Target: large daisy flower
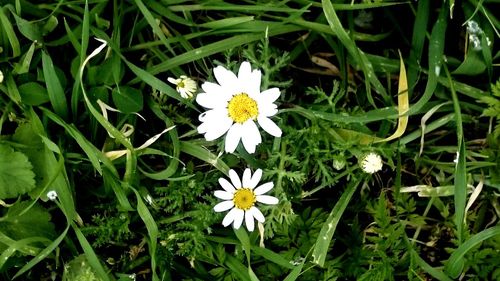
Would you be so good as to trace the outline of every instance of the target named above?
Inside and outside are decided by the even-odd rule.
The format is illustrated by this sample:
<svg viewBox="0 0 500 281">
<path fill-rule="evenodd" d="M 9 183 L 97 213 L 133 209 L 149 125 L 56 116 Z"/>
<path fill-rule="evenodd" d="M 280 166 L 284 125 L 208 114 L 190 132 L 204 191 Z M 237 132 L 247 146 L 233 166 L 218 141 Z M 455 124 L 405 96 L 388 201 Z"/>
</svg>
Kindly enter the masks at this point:
<svg viewBox="0 0 500 281">
<path fill-rule="evenodd" d="M 226 227 L 232 223 L 234 228 L 237 229 L 241 226 L 244 218 L 248 231 L 253 231 L 255 226 L 254 219 L 262 223 L 266 220 L 260 210 L 255 206 L 257 202 L 266 204 L 273 205 L 278 203 L 278 198 L 264 194 L 271 190 L 275 186 L 271 181 L 256 187 L 262 176 L 262 170 L 258 168 L 252 176 L 250 169 L 245 169 L 241 180 L 234 170 L 229 171 L 230 182 L 224 178 L 220 178 L 219 182 L 224 190 L 218 190 L 213 194 L 224 201 L 214 206 L 214 211 L 219 212 L 230 210 L 223 219 L 222 224 Z"/>
<path fill-rule="evenodd" d="M 243 62 L 240 67 L 237 76 L 232 72 L 221 66 L 214 68 L 214 75 L 218 83 L 206 82 L 201 85 L 204 92 L 197 95 L 196 100 L 200 105 L 208 109 L 208 110 L 200 115 L 200 120 L 202 123 L 198 128 L 198 132 L 204 135 L 207 141 L 215 140 L 227 132 L 225 140 L 225 151 L 230 153 L 234 151 L 241 140 L 246 151 L 250 153 L 254 153 L 257 145 L 262 142 L 261 136 L 256 124 L 257 121 L 261 128 L 270 134 L 276 137 L 280 137 L 282 133 L 281 129 L 269 118 L 277 113 L 277 106 L 273 103 L 279 98 L 280 92 L 278 88 L 273 88 L 260 92 L 261 76 L 260 70 L 252 70 L 249 62 Z"/>
</svg>

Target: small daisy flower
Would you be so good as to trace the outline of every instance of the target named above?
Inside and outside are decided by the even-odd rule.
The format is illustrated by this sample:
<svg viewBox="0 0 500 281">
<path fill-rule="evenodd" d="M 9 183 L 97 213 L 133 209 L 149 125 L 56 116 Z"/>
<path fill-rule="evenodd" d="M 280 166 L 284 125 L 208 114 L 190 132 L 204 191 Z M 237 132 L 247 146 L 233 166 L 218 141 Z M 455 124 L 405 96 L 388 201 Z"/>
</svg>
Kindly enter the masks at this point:
<svg viewBox="0 0 500 281">
<path fill-rule="evenodd" d="M 383 165 L 382 161 L 381 156 L 376 153 L 372 152 L 370 152 L 361 159 L 361 167 L 364 172 L 371 174 L 375 173 L 381 170 Z"/>
<path fill-rule="evenodd" d="M 277 87 L 260 92 L 261 76 L 260 70 L 252 70 L 249 62 L 243 62 L 240 67 L 237 75 L 221 66 L 214 68 L 214 75 L 218 83 L 205 82 L 201 86 L 204 92 L 197 95 L 196 102 L 209 110 L 201 114 L 199 119 L 202 123 L 198 128 L 198 132 L 204 135 L 207 141 L 215 140 L 223 135 L 227 132 L 225 140 L 225 151 L 231 153 L 235 150 L 238 144 L 241 140 L 246 151 L 250 153 L 254 153 L 257 145 L 262 142 L 261 135 L 256 124 L 257 122 L 263 130 L 276 137 L 280 137 L 282 133 L 281 129 L 269 118 L 277 113 L 277 107 L 274 103 L 280 95 L 280 91 Z"/>
<path fill-rule="evenodd" d="M 58 196 L 56 191 L 52 190 L 48 192 L 47 193 L 47 198 L 52 201 L 55 201 L 57 197 Z"/>
<path fill-rule="evenodd" d="M 224 178 L 220 178 L 219 182 L 224 190 L 217 190 L 214 194 L 216 197 L 225 201 L 221 202 L 214 206 L 214 212 L 222 212 L 230 210 L 223 219 L 222 224 L 226 227 L 232 223 L 234 228 L 237 229 L 241 226 L 244 218 L 248 231 L 253 231 L 255 227 L 254 219 L 261 223 L 266 220 L 260 210 L 255 206 L 257 202 L 270 205 L 274 205 L 278 203 L 278 198 L 264 194 L 271 190 L 274 186 L 273 182 L 268 182 L 256 187 L 262 176 L 262 170 L 258 168 L 252 176 L 250 169 L 245 169 L 241 180 L 234 170 L 229 171 L 230 182 Z"/>
<path fill-rule="evenodd" d="M 173 84 L 176 85 L 176 91 L 180 94 L 182 98 L 186 99 L 188 98 L 192 98 L 197 89 L 197 85 L 195 81 L 192 79 L 184 75 L 181 75 L 180 78 L 176 79 L 172 78 L 173 77 L 168 77 L 168 81 Z"/>
<path fill-rule="evenodd" d="M 4 79 L 4 75 L 2 71 L 0 69 L 0 85 L 2 83 Z"/>
</svg>

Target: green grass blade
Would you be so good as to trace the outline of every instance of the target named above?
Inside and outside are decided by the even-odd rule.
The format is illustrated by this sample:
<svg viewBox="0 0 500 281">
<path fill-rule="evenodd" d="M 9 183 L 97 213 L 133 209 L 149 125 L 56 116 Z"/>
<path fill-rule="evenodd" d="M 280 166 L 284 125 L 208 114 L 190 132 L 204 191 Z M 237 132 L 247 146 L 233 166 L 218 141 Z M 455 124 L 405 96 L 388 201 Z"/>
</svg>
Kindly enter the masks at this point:
<svg viewBox="0 0 500 281">
<path fill-rule="evenodd" d="M 296 267 L 291 264 L 289 260 L 286 259 L 281 255 L 269 249 L 257 246 L 251 246 L 251 251 L 255 254 L 264 258 L 267 260 L 279 265 L 285 268 L 289 269 L 293 269 Z"/>
<path fill-rule="evenodd" d="M 295 281 L 300 275 L 302 271 L 303 265 L 304 267 L 304 261 L 297 266 L 288 274 L 284 280 L 285 281 Z"/>
<path fill-rule="evenodd" d="M 90 265 L 96 272 L 99 277 L 99 279 L 103 281 L 107 281 L 111 280 L 105 270 L 99 259 L 94 251 L 92 247 L 79 228 L 73 223 L 72 222 L 72 227 L 75 232 L 76 236 L 79 241 L 82 248 Z"/>
<path fill-rule="evenodd" d="M 63 87 L 62 86 L 56 73 L 56 71 L 51 58 L 46 52 L 42 52 L 42 58 L 43 72 L 48 93 L 51 104 L 55 111 L 62 119 L 67 119 L 68 113 L 67 103 Z"/>
<path fill-rule="evenodd" d="M 429 16 L 429 12 L 430 0 L 420 0 L 418 4 L 417 12 L 415 18 L 415 22 L 413 28 L 412 42 L 412 46 L 409 57 L 408 79 L 409 93 L 411 98 L 415 84 L 416 84 L 420 66 L 419 65 L 422 56 Z"/>
<path fill-rule="evenodd" d="M 373 67 L 371 63 L 363 52 L 356 46 L 354 41 L 352 40 L 344 29 L 336 13 L 330 0 L 322 0 L 323 8 L 326 18 L 330 26 L 349 53 L 355 61 L 357 65 L 361 66 L 362 69 L 366 78 L 365 83 L 368 98 L 371 104 L 375 107 L 375 104 L 371 95 L 371 88 L 370 83 L 375 89 L 375 91 L 382 95 L 385 101 L 390 101 L 390 98 L 387 94 L 385 89 L 378 79 L 374 72 Z"/>
<path fill-rule="evenodd" d="M 484 241 L 490 238 L 500 235 L 500 226 L 495 226 L 484 230 L 472 236 L 453 252 L 445 266 L 445 270 L 450 276 L 454 278 L 458 278 L 462 271 L 464 266 L 463 259 L 465 254 L 474 247 Z"/>
<path fill-rule="evenodd" d="M 181 151 L 197 158 L 213 166 L 222 172 L 227 175 L 230 167 L 219 158 L 208 150 L 198 145 L 194 144 L 190 142 L 181 142 Z"/>
<path fill-rule="evenodd" d="M 131 187 L 130 187 L 136 196 L 137 202 L 137 211 L 140 217 L 144 223 L 147 229 L 149 238 L 149 253 L 151 260 L 152 281 L 158 281 L 159 279 L 156 270 L 156 252 L 158 235 L 158 228 L 156 223 L 148 208 L 144 203 L 141 196 L 138 191 Z"/>
<path fill-rule="evenodd" d="M 421 110 L 424 105 L 426 105 L 432 96 L 436 88 L 440 74 L 442 61 L 444 53 L 445 35 L 447 23 L 448 10 L 445 3 L 443 3 L 440 12 L 432 30 L 429 45 L 429 54 L 428 56 L 429 60 L 428 65 L 429 63 L 428 79 L 424 93 L 418 101 L 410 107 L 408 114 L 411 115 Z"/>
<path fill-rule="evenodd" d="M 162 43 L 166 46 L 173 55 L 175 55 L 175 52 L 167 41 L 167 39 L 152 14 L 144 4 L 141 0 L 134 0 L 134 1 L 153 31 L 159 38 Z"/>
<path fill-rule="evenodd" d="M 30 237 L 28 238 L 22 239 L 17 241 L 13 241 L 13 243 L 6 245 L 9 247 L 8 248 L 4 250 L 2 254 L 0 256 L 0 269 L 1 269 L 7 260 L 18 251 L 20 251 L 25 248 L 30 247 L 27 245 L 34 243 L 45 243 L 50 242 L 52 241 L 44 237 Z M 34 255 L 37 253 L 35 249 L 30 249 L 28 253 L 26 250 L 24 254 L 29 254 Z"/>
<path fill-rule="evenodd" d="M 86 154 L 89 160 L 98 173 L 102 175 L 101 162 L 105 164 L 107 168 L 111 170 L 115 170 L 114 167 L 107 157 L 98 149 L 84 137 L 82 133 L 73 125 L 70 125 L 63 121 L 61 118 L 50 111 L 42 107 L 42 110 L 46 116 L 59 125 L 63 127 L 66 131 L 79 145 Z"/>
<path fill-rule="evenodd" d="M 363 176 L 358 179 L 352 179 L 346 189 L 341 196 L 330 213 L 328 218 L 323 225 L 315 243 L 312 255 L 313 259 L 313 262 L 321 266 L 324 265 L 329 247 L 331 241 L 337 225 L 341 218 L 343 213 L 345 210 L 357 187 L 362 180 Z"/>
<path fill-rule="evenodd" d="M 0 8 L 0 23 L 1 23 L 0 27 L 2 27 L 7 36 L 9 42 L 13 52 L 13 57 L 16 57 L 21 55 L 21 50 L 19 41 L 14 31 L 13 27 L 8 18 L 6 14 L 8 11 L 8 7 L 4 7 Z"/>
<path fill-rule="evenodd" d="M 451 86 L 450 88 L 453 101 L 457 134 L 458 152 L 457 162 L 454 174 L 454 194 L 455 212 L 454 221 L 457 228 L 457 235 L 460 245 L 462 242 L 464 229 L 465 210 L 467 198 L 467 176 L 465 154 L 465 143 L 462 122 L 462 117 L 460 103 L 452 83 Z M 446 65 L 444 67 L 448 80 L 452 80 L 451 76 Z"/>
<path fill-rule="evenodd" d="M 34 267 L 37 264 L 45 258 L 52 252 L 53 252 L 66 236 L 70 226 L 68 221 L 68 224 L 64 231 L 50 244 L 33 258 L 28 262 L 14 275 L 12 279 L 15 279 Z"/>
</svg>

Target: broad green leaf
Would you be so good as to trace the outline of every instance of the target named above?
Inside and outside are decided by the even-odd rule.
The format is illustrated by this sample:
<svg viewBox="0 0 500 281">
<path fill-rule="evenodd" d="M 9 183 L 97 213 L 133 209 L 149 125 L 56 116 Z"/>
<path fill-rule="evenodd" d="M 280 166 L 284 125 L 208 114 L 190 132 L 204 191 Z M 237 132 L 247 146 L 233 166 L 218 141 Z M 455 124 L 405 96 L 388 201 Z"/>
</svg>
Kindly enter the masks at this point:
<svg viewBox="0 0 500 281">
<path fill-rule="evenodd" d="M 469 48 L 466 56 L 465 59 L 459 67 L 452 72 L 453 74 L 457 74 L 473 76 L 481 74 L 486 70 L 486 65 L 483 60 L 480 51 L 477 51 L 472 48 Z"/>
<path fill-rule="evenodd" d="M 10 238 L 18 240 L 30 237 L 36 237 L 34 236 L 45 237 L 48 239 L 53 239 L 56 237 L 55 228 L 52 222 L 50 222 L 51 217 L 46 209 L 37 204 L 30 207 L 31 202 L 27 201 L 21 201 L 23 202 L 18 202 L 8 209 L 7 213 L 0 221 L 0 228 L 4 234 L 8 235 Z"/>
<path fill-rule="evenodd" d="M 50 101 L 46 88 L 35 82 L 29 82 L 18 86 L 19 93 L 21 97 L 22 102 L 27 105 L 31 105 L 35 106 L 43 104 Z"/>
<path fill-rule="evenodd" d="M 120 86 L 113 89 L 112 94 L 112 98 L 115 105 L 117 109 L 124 113 L 134 113 L 142 110 L 143 106 L 143 97 L 142 93 L 138 90 L 134 88 L 127 86 Z"/>
<path fill-rule="evenodd" d="M 63 87 L 60 80 L 56 73 L 56 69 L 54 65 L 50 56 L 46 52 L 42 52 L 42 58 L 43 72 L 48 94 L 50 99 L 50 101 L 54 110 L 61 118 L 66 119 L 68 115 L 67 103 Z"/>
<path fill-rule="evenodd" d="M 0 144 L 0 199 L 14 198 L 20 195 L 28 192 L 35 188 L 35 174 L 33 171 L 33 167 L 25 154 L 14 150 L 9 146 L 4 144 Z"/>
<path fill-rule="evenodd" d="M 90 265 L 85 255 L 80 255 L 64 265 L 64 269 L 62 279 L 64 281 L 74 281 L 78 280 L 93 281 L 102 281 L 98 277 L 94 269 Z"/>
<path fill-rule="evenodd" d="M 23 74 L 28 72 L 29 70 L 37 42 L 33 42 L 28 50 L 21 58 L 19 62 L 14 64 L 14 68 L 13 73 L 16 74 Z"/>
<path fill-rule="evenodd" d="M 30 22 L 23 19 L 17 15 L 12 11 L 11 12 L 15 20 L 20 33 L 30 40 L 33 41 L 43 42 L 42 33 L 40 27 L 37 22 Z"/>
<path fill-rule="evenodd" d="M 1 7 L 0 10 L 0 26 L 3 30 L 7 36 L 9 42 L 12 49 L 13 57 L 17 57 L 17 56 L 21 55 L 21 50 L 20 46 L 19 41 L 14 31 L 13 27 L 6 14 L 8 12 L 8 8 L 6 7 Z"/>
</svg>

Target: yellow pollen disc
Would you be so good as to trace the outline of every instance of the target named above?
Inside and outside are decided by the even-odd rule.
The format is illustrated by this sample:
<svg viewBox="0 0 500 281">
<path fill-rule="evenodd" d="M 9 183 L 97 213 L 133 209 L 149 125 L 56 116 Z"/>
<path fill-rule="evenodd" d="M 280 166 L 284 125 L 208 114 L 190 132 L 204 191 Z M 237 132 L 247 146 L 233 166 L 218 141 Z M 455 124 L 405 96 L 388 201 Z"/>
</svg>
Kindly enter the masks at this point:
<svg viewBox="0 0 500 281">
<path fill-rule="evenodd" d="M 256 201 L 256 197 L 253 191 L 253 190 L 246 188 L 241 188 L 243 189 L 238 189 L 235 193 L 233 199 L 233 201 L 235 205 L 238 209 L 247 210 L 251 208 L 254 204 Z"/>
<path fill-rule="evenodd" d="M 258 109 L 256 101 L 248 96 L 246 93 L 241 93 L 236 95 L 229 101 L 228 106 L 228 112 L 229 116 L 234 122 L 239 123 L 243 123 L 251 118 L 255 120 L 258 114 Z"/>
<path fill-rule="evenodd" d="M 184 88 L 185 87 L 184 80 L 181 80 L 177 85 L 177 87 L 182 88 Z"/>
</svg>

